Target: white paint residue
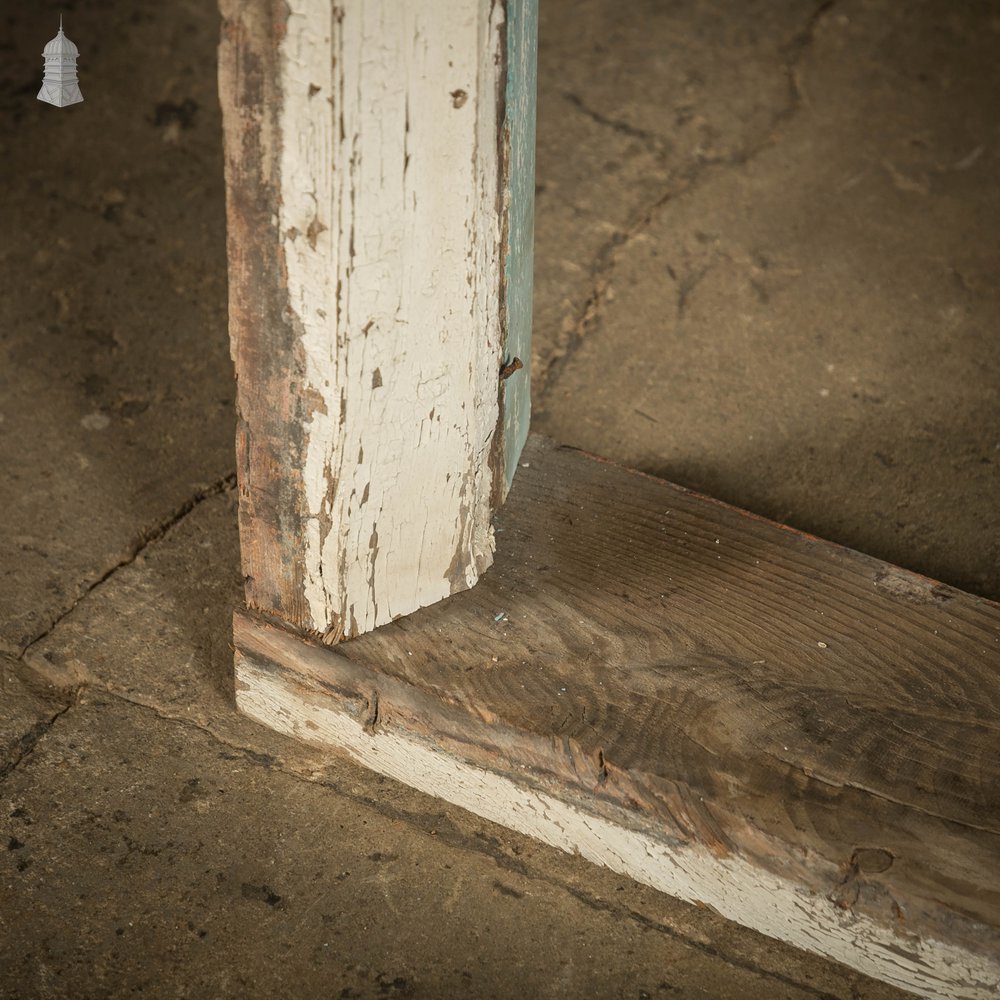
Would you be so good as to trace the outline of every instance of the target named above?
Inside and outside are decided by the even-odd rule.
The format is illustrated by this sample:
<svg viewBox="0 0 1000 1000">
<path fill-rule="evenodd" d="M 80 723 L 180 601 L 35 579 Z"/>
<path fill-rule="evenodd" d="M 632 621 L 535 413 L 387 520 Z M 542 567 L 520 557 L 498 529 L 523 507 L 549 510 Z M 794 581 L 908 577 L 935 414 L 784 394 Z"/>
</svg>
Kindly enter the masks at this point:
<svg viewBox="0 0 1000 1000">
<path fill-rule="evenodd" d="M 673 847 L 640 832 L 580 810 L 556 798 L 460 760 L 398 732 L 368 733 L 355 718 L 304 699 L 301 690 L 239 656 L 237 662 L 237 704 L 241 711 L 268 726 L 305 742 L 339 748 L 367 767 L 481 816 L 628 876 L 678 898 L 709 905 L 725 917 L 918 994 L 941 1000 L 993 1000 L 1000 986 L 1000 963 L 943 942 L 901 937 L 867 917 L 840 909 L 835 903 L 737 858 L 719 859 L 701 846 Z"/>
<path fill-rule="evenodd" d="M 448 596 L 456 574 L 470 587 L 493 558 L 487 451 L 498 420 L 497 375 L 500 347 L 497 107 L 502 5 L 470 0 L 438 5 L 411 0 L 349 0 L 332 16 L 329 0 L 294 0 L 282 46 L 281 219 L 290 304 L 301 325 L 305 370 L 302 392 L 310 403 L 303 476 L 310 519 L 305 534 L 305 593 L 314 629 L 325 632 L 339 620 L 351 635 Z M 463 102 L 453 100 L 455 90 L 469 94 Z"/>
<path fill-rule="evenodd" d="M 291 9 L 281 51 L 283 105 L 279 128 L 281 139 L 281 199 L 279 224 L 287 270 L 289 304 L 300 323 L 307 368 L 306 383 L 313 388 L 319 381 L 334 389 L 337 363 L 335 295 L 337 274 L 334 240 L 339 207 L 335 201 L 333 165 L 333 110 L 330 104 L 334 83 L 330 51 L 332 27 L 329 4 L 318 0 L 302 0 Z M 329 392 L 320 392 L 327 409 L 314 408 L 304 431 L 308 446 L 302 478 L 310 519 L 305 526 L 305 593 L 315 627 L 320 630 L 332 595 L 325 587 L 319 556 L 332 512 L 326 484 L 332 462 L 340 446 L 337 409 Z"/>
</svg>

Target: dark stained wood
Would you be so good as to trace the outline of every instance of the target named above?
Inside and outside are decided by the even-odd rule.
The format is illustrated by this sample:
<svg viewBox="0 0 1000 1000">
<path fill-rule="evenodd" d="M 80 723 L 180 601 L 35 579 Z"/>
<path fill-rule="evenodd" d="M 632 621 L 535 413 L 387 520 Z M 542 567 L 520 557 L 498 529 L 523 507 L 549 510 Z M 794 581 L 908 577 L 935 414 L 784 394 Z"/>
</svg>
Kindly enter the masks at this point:
<svg viewBox="0 0 1000 1000">
<path fill-rule="evenodd" d="M 227 211 L 227 248 L 229 267 L 229 324 L 232 356 L 237 377 L 237 464 L 241 553 L 247 605 L 263 609 L 298 627 L 309 621 L 303 594 L 304 511 L 302 502 L 303 428 L 311 412 L 311 402 L 295 392 L 302 375 L 290 361 L 295 357 L 299 336 L 288 299 L 285 260 L 276 230 L 280 192 L 280 87 L 279 48 L 288 12 L 281 3 L 219 0 L 223 20 L 219 56 L 219 90 L 223 117 Z"/>
<path fill-rule="evenodd" d="M 415 734 L 452 755 L 664 841 L 707 846 L 718 859 L 739 858 L 899 933 L 900 941 L 933 939 L 998 959 L 1000 941 L 1000 606 L 808 536 L 641 474 L 531 438 L 507 505 L 497 519 L 497 561 L 477 587 L 328 651 L 246 613 L 236 616 L 237 651 L 312 688 L 373 726 Z"/>
</svg>

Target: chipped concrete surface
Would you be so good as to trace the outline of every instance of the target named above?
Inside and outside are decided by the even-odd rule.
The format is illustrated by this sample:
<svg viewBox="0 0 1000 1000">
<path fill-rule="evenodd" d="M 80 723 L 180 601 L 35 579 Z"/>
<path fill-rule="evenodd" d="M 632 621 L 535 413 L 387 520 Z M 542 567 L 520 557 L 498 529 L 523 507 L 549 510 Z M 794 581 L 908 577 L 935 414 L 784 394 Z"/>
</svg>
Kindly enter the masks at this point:
<svg viewBox="0 0 1000 1000">
<path fill-rule="evenodd" d="M 38 743 L 60 716 L 68 710 L 74 700 L 71 692 L 50 690 L 47 697 L 25 685 L 16 673 L 17 663 L 4 657 L 0 657 L 0 761 L 0 782 L 24 763 L 34 751 Z"/>
<path fill-rule="evenodd" d="M 1000 369 L 996 354 L 997 260 L 993 237 L 1000 215 L 1000 195 L 993 181 L 1000 151 L 993 101 L 1000 79 L 994 54 L 1000 19 L 990 8 L 927 3 L 915 9 L 874 0 L 860 3 L 626 6 L 613 33 L 596 12 L 612 8 L 588 4 L 575 44 L 549 62 L 559 76 L 542 75 L 537 255 L 540 262 L 536 371 L 544 373 L 535 411 L 534 429 L 984 596 L 1000 598 Z M 586 139 L 571 207 L 562 191 L 555 150 L 580 135 Z M 587 99 L 565 67 L 605 39 Z M 589 260 L 564 259 L 573 227 L 587 233 Z M 629 45 L 634 61 L 613 55 Z"/>
<path fill-rule="evenodd" d="M 0 535 L 0 650 L 17 655 L 70 605 L 196 495 L 234 470 L 232 419 L 234 389 L 226 346 L 224 195 L 212 59 L 216 33 L 206 2 L 172 4 L 169 20 L 148 3 L 106 5 L 94 13 L 67 12 L 66 34 L 76 33 L 86 101 L 58 110 L 36 101 L 30 90 L 41 64 L 38 39 L 58 23 L 58 6 L 6 7 L 2 13 L 4 53 L 0 154 L 4 161 L 0 250 L 6 280 L 0 302 L 0 421 L 5 529 Z"/>
<path fill-rule="evenodd" d="M 240 995 L 443 996 L 898 997 L 898 991 L 777 944 L 353 767 L 316 756 L 233 713 L 229 616 L 241 590 L 232 481 L 233 390 L 226 338 L 222 163 L 214 68 L 217 14 L 208 0 L 156 5 L 145 1 L 71 12 L 86 103 L 60 111 L 35 102 L 41 49 L 58 15 L 48 4 L 3 13 L 5 94 L 0 103 L 5 284 L 0 296 L 0 655 L 0 996 Z M 998 131 L 993 113 L 1000 20 L 988 6 L 928 2 L 906 12 L 886 0 L 718 4 L 547 0 L 541 7 L 534 428 L 990 597 L 1000 597 L 995 325 Z"/>
</svg>

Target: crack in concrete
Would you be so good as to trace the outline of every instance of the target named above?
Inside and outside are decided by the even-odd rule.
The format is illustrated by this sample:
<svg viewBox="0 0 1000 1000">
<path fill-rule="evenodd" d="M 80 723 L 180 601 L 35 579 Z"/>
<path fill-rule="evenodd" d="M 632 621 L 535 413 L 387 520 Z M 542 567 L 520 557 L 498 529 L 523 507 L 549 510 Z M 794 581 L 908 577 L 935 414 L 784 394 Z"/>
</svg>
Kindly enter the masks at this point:
<svg viewBox="0 0 1000 1000">
<path fill-rule="evenodd" d="M 676 313 L 677 322 L 680 323 L 684 317 L 689 297 L 717 263 L 718 257 L 714 257 L 710 262 L 701 268 L 687 275 L 678 281 L 678 287 Z"/>
<path fill-rule="evenodd" d="M 823 0 L 806 21 L 802 28 L 783 49 L 785 71 L 787 76 L 789 89 L 789 104 L 786 108 L 771 125 L 772 129 L 797 111 L 806 101 L 806 94 L 799 75 L 799 65 L 804 54 L 812 45 L 819 25 L 834 7 L 837 0 Z"/>
<path fill-rule="evenodd" d="M 22 660 L 33 647 L 44 640 L 88 597 L 121 569 L 131 564 L 151 545 L 163 538 L 205 500 L 231 490 L 236 487 L 236 472 L 231 472 L 196 493 L 181 504 L 164 520 L 150 529 L 140 532 L 130 546 L 126 554 L 87 586 L 78 596 L 51 621 L 47 627 L 28 642 L 20 651 L 17 658 Z"/>
<path fill-rule="evenodd" d="M 71 700 L 48 718 L 36 723 L 13 744 L 17 749 L 15 755 L 10 759 L 0 762 L 0 783 L 2 783 L 22 765 L 32 755 L 40 740 L 50 731 L 57 721 L 71 709 L 77 702 L 77 690 Z"/>
<path fill-rule="evenodd" d="M 649 917 L 627 906 L 616 905 L 570 885 L 555 881 L 551 883 L 558 885 L 583 904 L 598 911 L 608 912 L 618 917 L 625 916 L 642 927 L 678 941 L 712 958 L 733 966 L 791 986 L 821 1000 L 836 1000 L 835 995 L 777 971 L 768 969 L 749 959 L 724 953 L 710 942 L 689 936 L 656 919 Z"/>
<path fill-rule="evenodd" d="M 627 122 L 601 114 L 588 106 L 578 94 L 566 91 L 561 95 L 583 114 L 598 124 L 611 129 L 623 135 L 638 139 L 644 143 L 650 151 L 661 157 L 665 156 L 668 151 L 669 144 L 665 139 L 653 132 L 634 126 Z"/>
<path fill-rule="evenodd" d="M 486 832 L 466 833 L 442 812 L 426 814 L 392 806 L 385 801 L 352 791 L 339 783 L 284 766 L 274 757 L 227 739 L 223 735 L 195 720 L 166 714 L 155 704 L 144 702 L 99 685 L 87 685 L 100 693 L 137 708 L 150 712 L 163 722 L 179 724 L 202 732 L 216 743 L 243 756 L 252 763 L 275 770 L 292 779 L 323 788 L 385 819 L 404 823 L 432 836 L 447 847 L 490 859 L 500 868 L 568 894 L 586 906 L 632 922 L 642 929 L 660 933 L 699 952 L 737 968 L 755 973 L 766 979 L 792 986 L 819 1000 L 836 1000 L 834 995 L 779 971 L 760 965 L 751 958 L 740 955 L 727 955 L 708 941 L 688 934 L 626 905 L 610 903 L 564 880 L 533 867 L 518 858 L 516 847 L 513 854 L 504 851 L 500 840 Z M 363 767 L 347 755 L 316 749 L 319 756 L 349 761 L 354 767 Z M 442 809 L 462 809 L 442 800 L 431 800 Z M 467 814 L 483 824 L 494 825 L 473 814 Z M 422 794 L 401 785 L 415 795 Z M 504 829 L 504 833 L 514 836 L 511 831 Z"/>
<path fill-rule="evenodd" d="M 716 168 L 724 169 L 746 166 L 773 143 L 775 130 L 790 119 L 803 107 L 807 100 L 799 74 L 799 64 L 814 40 L 818 26 L 834 7 L 837 0 L 825 0 L 813 10 L 802 27 L 781 50 L 783 55 L 782 66 L 788 82 L 788 99 L 754 140 L 724 156 L 696 156 L 692 163 L 668 177 L 664 190 L 628 228 L 615 234 L 597 254 L 591 270 L 593 284 L 576 323 L 561 346 L 557 346 L 545 363 L 533 373 L 533 401 L 539 411 L 544 409 L 546 398 L 554 383 L 583 343 L 606 297 L 618 253 L 651 226 L 667 203 L 697 191 Z M 566 97 L 595 122 L 649 141 L 650 134 L 592 111 L 575 95 L 567 93 Z M 678 313 L 683 315 L 686 293 L 679 291 Z"/>
</svg>

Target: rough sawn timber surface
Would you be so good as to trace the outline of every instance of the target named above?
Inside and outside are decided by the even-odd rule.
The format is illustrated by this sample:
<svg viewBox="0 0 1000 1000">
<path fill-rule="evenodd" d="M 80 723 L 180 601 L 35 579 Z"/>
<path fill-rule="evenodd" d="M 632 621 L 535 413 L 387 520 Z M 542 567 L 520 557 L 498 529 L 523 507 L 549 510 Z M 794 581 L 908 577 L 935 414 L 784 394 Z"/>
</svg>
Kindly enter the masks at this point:
<svg viewBox="0 0 1000 1000">
<path fill-rule="evenodd" d="M 652 478 L 531 438 L 513 491 L 496 525 L 501 541 L 496 564 L 476 588 L 330 650 L 244 611 L 236 614 L 237 705 L 263 723 L 313 743 L 338 747 L 379 772 L 683 898 L 707 904 L 729 918 L 918 993 L 939 998 L 992 998 L 1000 981 L 1000 607 L 845 549 L 800 534 Z"/>
<path fill-rule="evenodd" d="M 247 604 L 336 643 L 473 585 L 494 557 L 492 517 L 504 496 L 527 428 L 527 368 L 500 380 L 509 347 L 524 352 L 530 296 L 530 208 L 518 200 L 533 197 L 533 49 L 508 36 L 508 24 L 532 26 L 533 0 L 290 0 L 224 0 L 219 74 L 225 133 L 232 350 L 238 380 L 240 524 Z M 512 93 L 521 121 L 504 117 Z M 515 336 L 507 343 L 512 301 Z M 508 60 L 516 67 L 508 88 Z"/>
</svg>

